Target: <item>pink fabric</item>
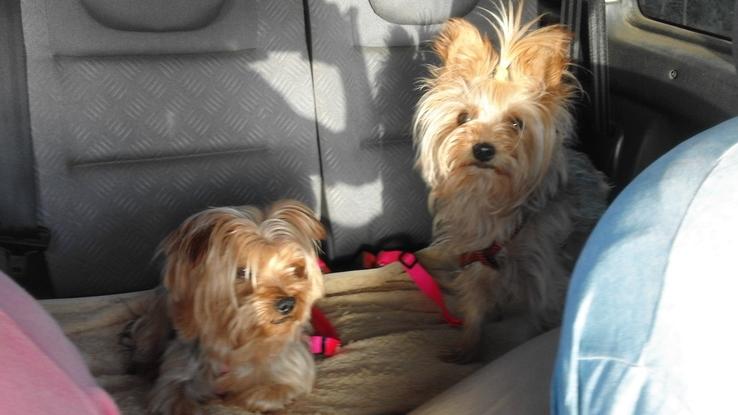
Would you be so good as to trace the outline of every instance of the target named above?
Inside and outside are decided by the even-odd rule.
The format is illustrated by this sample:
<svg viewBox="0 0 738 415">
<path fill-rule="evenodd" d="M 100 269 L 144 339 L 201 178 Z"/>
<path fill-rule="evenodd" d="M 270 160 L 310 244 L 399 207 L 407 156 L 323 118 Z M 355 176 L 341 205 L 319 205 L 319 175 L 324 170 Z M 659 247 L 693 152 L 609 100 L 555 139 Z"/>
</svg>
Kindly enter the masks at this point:
<svg viewBox="0 0 738 415">
<path fill-rule="evenodd" d="M 96 414 L 117 415 L 119 411 L 110 396 L 96 384 L 77 350 L 65 336 L 54 320 L 31 297 L 4 274 L 0 273 L 0 410 L 1 414 L 48 415 Z"/>
</svg>

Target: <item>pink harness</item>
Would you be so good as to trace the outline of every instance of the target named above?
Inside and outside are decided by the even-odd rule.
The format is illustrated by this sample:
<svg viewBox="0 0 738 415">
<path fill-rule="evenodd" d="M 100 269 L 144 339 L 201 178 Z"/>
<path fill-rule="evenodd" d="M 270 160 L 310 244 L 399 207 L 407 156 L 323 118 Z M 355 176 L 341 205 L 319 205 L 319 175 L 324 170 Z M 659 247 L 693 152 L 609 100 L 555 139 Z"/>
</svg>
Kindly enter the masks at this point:
<svg viewBox="0 0 738 415">
<path fill-rule="evenodd" d="M 463 324 L 462 320 L 452 315 L 446 306 L 440 289 L 431 275 L 419 262 L 415 254 L 410 252 L 395 250 L 393 251 L 381 251 L 375 256 L 370 253 L 364 253 L 364 263 L 365 267 L 370 268 L 376 266 L 385 266 L 391 263 L 400 262 L 406 272 L 419 288 L 421 292 L 431 299 L 440 309 L 444 319 L 450 326 L 459 326 Z"/>
<path fill-rule="evenodd" d="M 325 315 L 318 308 L 314 306 L 311 311 L 311 322 L 313 327 L 314 333 L 310 338 L 310 349 L 311 353 L 328 357 L 335 355 L 340 350 L 341 342 L 337 332 Z"/>
<path fill-rule="evenodd" d="M 459 326 L 463 324 L 462 320 L 452 315 L 446 306 L 440 289 L 432 276 L 420 263 L 414 253 L 400 250 L 392 250 L 390 251 L 381 251 L 374 255 L 368 252 L 363 252 L 363 264 L 365 268 L 383 267 L 395 262 L 400 262 L 406 272 L 421 291 L 438 306 L 445 321 L 452 326 Z M 317 307 L 313 307 L 311 320 L 313 325 L 314 333 L 310 340 L 310 348 L 312 353 L 329 357 L 334 355 L 339 351 L 341 343 L 336 330 L 325 316 Z M 499 243 L 493 242 L 490 246 L 484 249 L 463 254 L 459 259 L 459 266 L 464 267 L 478 261 L 487 267 L 498 268 L 497 256 L 503 248 Z M 319 264 L 323 273 L 329 273 L 330 271 L 324 261 L 319 260 Z"/>
<path fill-rule="evenodd" d="M 335 355 L 340 350 L 341 342 L 339 337 L 337 331 L 319 308 L 313 306 L 311 313 L 311 322 L 314 332 L 310 339 L 309 345 L 311 353 L 328 357 Z M 321 270 L 324 274 L 331 272 L 327 265 L 322 259 L 318 259 L 318 263 Z"/>
</svg>

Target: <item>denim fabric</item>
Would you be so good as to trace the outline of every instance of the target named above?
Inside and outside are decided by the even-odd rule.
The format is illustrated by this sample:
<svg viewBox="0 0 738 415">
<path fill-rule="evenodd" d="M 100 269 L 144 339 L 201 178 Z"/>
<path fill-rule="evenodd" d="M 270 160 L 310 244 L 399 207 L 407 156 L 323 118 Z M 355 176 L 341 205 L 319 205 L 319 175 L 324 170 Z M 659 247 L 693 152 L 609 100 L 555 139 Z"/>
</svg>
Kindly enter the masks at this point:
<svg viewBox="0 0 738 415">
<path fill-rule="evenodd" d="M 568 296 L 552 387 L 552 410 L 554 414 L 738 414 L 738 323 L 738 174 L 738 119 L 733 119 L 706 131 L 679 145 L 639 175 L 618 197 L 602 218 L 587 243 L 573 274 Z"/>
</svg>

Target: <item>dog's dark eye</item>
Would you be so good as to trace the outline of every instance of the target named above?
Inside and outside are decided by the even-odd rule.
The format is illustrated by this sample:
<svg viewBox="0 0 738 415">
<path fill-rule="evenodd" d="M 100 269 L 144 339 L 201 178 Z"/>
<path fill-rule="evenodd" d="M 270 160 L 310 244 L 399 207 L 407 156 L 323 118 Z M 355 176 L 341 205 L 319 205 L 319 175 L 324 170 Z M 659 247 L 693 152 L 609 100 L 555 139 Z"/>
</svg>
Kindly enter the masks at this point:
<svg viewBox="0 0 738 415">
<path fill-rule="evenodd" d="M 251 271 L 246 267 L 239 267 L 237 270 L 236 276 L 236 280 L 239 282 L 244 282 L 251 279 Z"/>
<path fill-rule="evenodd" d="M 294 297 L 283 297 L 278 299 L 275 305 L 276 310 L 281 314 L 284 315 L 291 313 L 295 306 L 296 300 Z"/>
<path fill-rule="evenodd" d="M 513 118 L 512 117 L 511 122 L 512 127 L 519 131 L 522 131 L 524 126 L 523 122 L 521 119 L 517 118 Z"/>
<path fill-rule="evenodd" d="M 471 118 L 470 114 L 466 111 L 461 111 L 457 117 L 457 121 L 458 125 L 462 125 L 470 121 L 472 119 Z"/>
</svg>

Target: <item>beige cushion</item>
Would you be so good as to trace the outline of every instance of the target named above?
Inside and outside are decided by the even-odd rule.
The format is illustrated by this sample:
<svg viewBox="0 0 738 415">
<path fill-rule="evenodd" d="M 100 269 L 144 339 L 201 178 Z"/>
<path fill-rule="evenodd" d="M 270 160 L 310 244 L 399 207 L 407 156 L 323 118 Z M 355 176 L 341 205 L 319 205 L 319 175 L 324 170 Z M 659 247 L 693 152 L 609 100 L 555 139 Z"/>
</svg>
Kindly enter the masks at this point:
<svg viewBox="0 0 738 415">
<path fill-rule="evenodd" d="M 560 329 L 555 329 L 539 336 L 525 343 L 490 363 L 475 373 L 426 403 L 410 414 L 416 415 L 455 414 L 512 414 L 521 415 L 549 413 L 549 396 L 550 384 L 558 342 Z"/>
</svg>

